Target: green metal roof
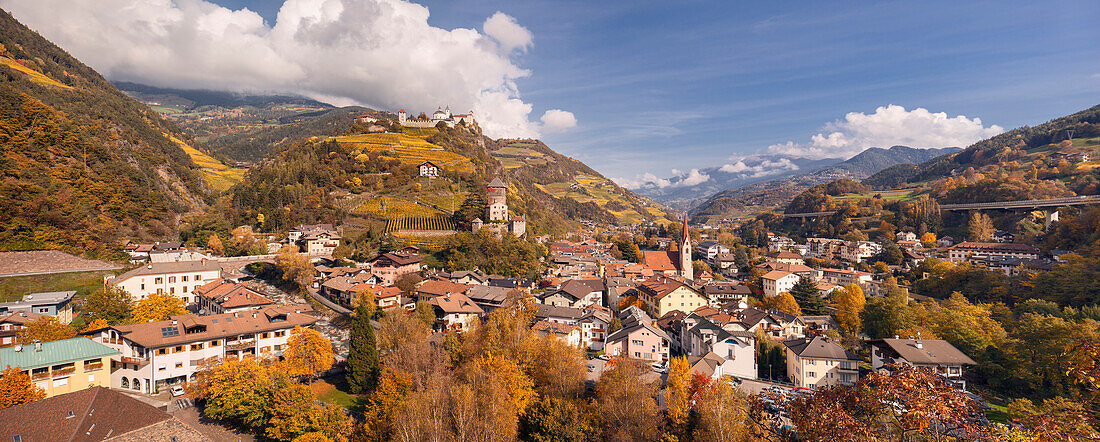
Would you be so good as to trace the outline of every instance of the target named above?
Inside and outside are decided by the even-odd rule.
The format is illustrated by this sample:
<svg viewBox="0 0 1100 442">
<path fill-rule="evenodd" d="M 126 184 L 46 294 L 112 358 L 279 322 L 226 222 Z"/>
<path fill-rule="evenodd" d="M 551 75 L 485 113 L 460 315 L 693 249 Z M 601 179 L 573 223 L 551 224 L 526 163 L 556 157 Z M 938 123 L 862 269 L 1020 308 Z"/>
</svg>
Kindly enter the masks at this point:
<svg viewBox="0 0 1100 442">
<path fill-rule="evenodd" d="M 24 370 L 28 370 L 60 364 L 121 354 L 119 351 L 84 337 L 41 343 L 41 351 L 36 351 L 35 344 L 18 345 L 4 348 L 0 348 L 0 370 L 9 367 L 20 367 Z"/>
</svg>

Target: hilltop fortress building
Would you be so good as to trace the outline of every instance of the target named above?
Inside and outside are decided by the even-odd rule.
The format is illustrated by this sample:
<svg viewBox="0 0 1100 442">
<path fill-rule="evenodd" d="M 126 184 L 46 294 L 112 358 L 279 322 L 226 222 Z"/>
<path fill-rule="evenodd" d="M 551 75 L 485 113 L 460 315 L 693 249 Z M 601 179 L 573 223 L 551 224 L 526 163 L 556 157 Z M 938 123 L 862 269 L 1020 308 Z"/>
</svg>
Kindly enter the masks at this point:
<svg viewBox="0 0 1100 442">
<path fill-rule="evenodd" d="M 500 236 L 504 231 L 508 231 L 518 237 L 524 236 L 526 231 L 526 224 L 525 217 L 519 216 L 509 218 L 509 210 L 507 204 L 507 185 L 497 176 L 487 187 L 486 222 L 479 218 L 475 219 L 472 223 L 472 230 L 475 234 L 483 228 L 489 229 Z"/>
<path fill-rule="evenodd" d="M 429 119 L 410 118 L 404 109 L 398 110 L 398 123 L 403 126 L 410 127 L 435 127 L 441 122 L 452 128 L 461 122 L 467 126 L 472 126 L 476 123 L 472 109 L 466 114 L 453 114 L 448 106 L 445 108 L 438 108 Z"/>
</svg>

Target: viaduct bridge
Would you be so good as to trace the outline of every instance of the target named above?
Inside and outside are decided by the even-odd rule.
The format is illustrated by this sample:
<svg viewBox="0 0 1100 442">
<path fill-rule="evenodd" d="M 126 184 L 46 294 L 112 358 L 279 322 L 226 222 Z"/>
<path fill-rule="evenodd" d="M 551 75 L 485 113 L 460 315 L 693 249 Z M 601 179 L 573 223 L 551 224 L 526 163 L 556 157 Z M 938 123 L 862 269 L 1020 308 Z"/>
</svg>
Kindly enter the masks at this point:
<svg viewBox="0 0 1100 442">
<path fill-rule="evenodd" d="M 1100 204 L 1100 195 L 1087 195 L 1083 196 L 1042 199 L 978 203 L 950 204 L 942 204 L 938 207 L 943 211 L 972 210 L 987 210 L 998 209 L 1002 210 L 1021 209 L 1033 209 L 1043 207 L 1057 207 L 1081 205 Z M 826 211 L 822 212 L 815 212 L 783 214 L 784 217 L 793 218 L 810 218 L 834 215 L 836 211 Z"/>
</svg>

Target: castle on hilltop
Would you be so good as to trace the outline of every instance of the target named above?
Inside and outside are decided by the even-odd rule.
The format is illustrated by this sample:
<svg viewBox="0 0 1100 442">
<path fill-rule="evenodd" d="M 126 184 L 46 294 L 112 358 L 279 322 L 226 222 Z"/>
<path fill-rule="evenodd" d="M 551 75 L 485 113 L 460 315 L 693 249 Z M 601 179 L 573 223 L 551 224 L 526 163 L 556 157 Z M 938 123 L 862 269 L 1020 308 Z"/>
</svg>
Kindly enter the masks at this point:
<svg viewBox="0 0 1100 442">
<path fill-rule="evenodd" d="M 475 234 L 483 228 L 489 229 L 499 236 L 506 230 L 518 237 L 524 236 L 526 231 L 526 221 L 524 216 L 509 217 L 509 211 L 506 199 L 507 185 L 497 176 L 487 187 L 487 197 L 486 214 L 487 222 L 478 217 L 472 223 L 472 230 Z"/>
<path fill-rule="evenodd" d="M 472 126 L 476 123 L 472 109 L 466 114 L 453 114 L 448 106 L 445 108 L 437 108 L 430 118 L 426 119 L 418 118 L 410 118 L 404 109 L 398 110 L 398 123 L 403 126 L 408 127 L 435 127 L 441 122 L 452 128 L 461 122 L 467 126 Z"/>
</svg>

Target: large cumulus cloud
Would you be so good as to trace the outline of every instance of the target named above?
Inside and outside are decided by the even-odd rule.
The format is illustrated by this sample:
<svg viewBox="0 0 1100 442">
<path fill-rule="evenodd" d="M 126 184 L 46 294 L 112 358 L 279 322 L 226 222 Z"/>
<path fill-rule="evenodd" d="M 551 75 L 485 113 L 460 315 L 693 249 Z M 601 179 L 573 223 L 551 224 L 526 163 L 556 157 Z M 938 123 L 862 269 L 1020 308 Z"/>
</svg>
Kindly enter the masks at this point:
<svg viewBox="0 0 1100 442">
<path fill-rule="evenodd" d="M 481 30 L 462 28 L 448 30 L 429 25 L 429 9 L 403 0 L 285 0 L 273 25 L 248 9 L 232 10 L 201 0 L 0 0 L 0 4 L 17 18 L 111 79 L 133 81 L 157 86 L 257 92 L 296 93 L 336 104 L 361 104 L 389 110 L 401 107 L 414 111 L 430 111 L 443 104 L 457 111 L 473 110 L 489 136 L 537 137 L 541 124 L 529 120 L 532 105 L 523 101 L 515 81 L 531 74 L 512 59 L 532 46 L 533 35 L 513 18 L 499 12 L 486 19 Z"/>
<path fill-rule="evenodd" d="M 812 136 L 810 141 L 805 143 L 789 142 L 768 146 L 768 153 L 810 158 L 849 158 L 871 147 L 888 148 L 896 144 L 916 148 L 964 147 L 975 142 L 1004 132 L 1003 128 L 996 125 L 984 126 L 980 118 L 971 119 L 961 115 L 951 118 L 945 112 L 934 113 L 920 107 L 908 112 L 903 106 L 891 105 L 879 107 L 871 114 L 850 111 L 843 119 L 826 124 L 823 132 Z"/>
</svg>

